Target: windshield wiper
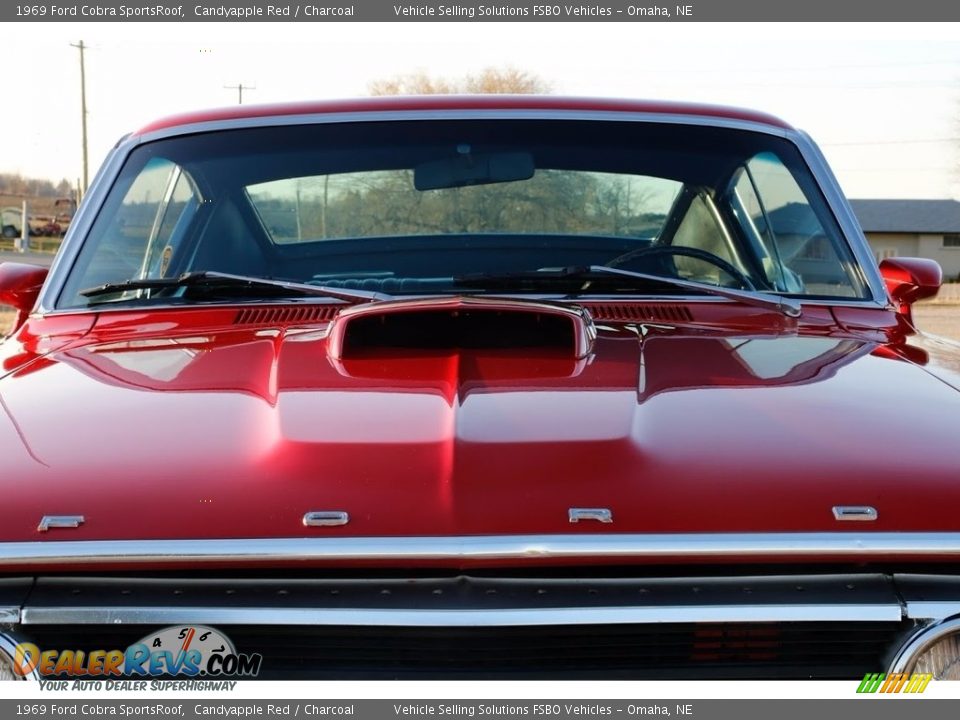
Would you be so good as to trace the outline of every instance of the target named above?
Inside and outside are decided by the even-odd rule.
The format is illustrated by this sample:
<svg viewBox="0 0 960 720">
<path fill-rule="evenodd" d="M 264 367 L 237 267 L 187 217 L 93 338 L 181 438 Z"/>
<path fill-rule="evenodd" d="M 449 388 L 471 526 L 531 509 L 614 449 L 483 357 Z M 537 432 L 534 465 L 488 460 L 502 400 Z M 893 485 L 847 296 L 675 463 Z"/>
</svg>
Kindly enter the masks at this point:
<svg viewBox="0 0 960 720">
<path fill-rule="evenodd" d="M 581 280 L 588 281 L 599 276 L 610 276 L 627 278 L 648 283 L 660 283 L 717 296 L 754 306 L 777 311 L 789 317 L 799 317 L 802 311 L 800 301 L 767 292 L 741 290 L 678 278 L 631 271 L 604 265 L 591 265 L 544 269 L 536 271 L 500 274 L 470 274 L 454 277 L 455 284 L 479 287 L 488 284 L 504 285 L 515 281 L 520 284 L 545 280 Z M 586 282 L 584 287 L 568 295 L 582 294 L 586 289 Z"/>
<path fill-rule="evenodd" d="M 105 295 L 137 290 L 161 290 L 196 287 L 205 288 L 221 288 L 230 290 L 232 294 L 241 294 L 245 291 L 255 292 L 274 289 L 281 297 L 284 293 L 294 295 L 327 297 L 354 302 L 370 302 L 393 299 L 391 295 L 361 290 L 347 290 L 316 285 L 249 276 L 235 275 L 211 271 L 187 272 L 179 276 L 170 278 L 134 278 L 119 282 L 109 283 L 80 291 L 80 295 L 91 298 Z"/>
</svg>

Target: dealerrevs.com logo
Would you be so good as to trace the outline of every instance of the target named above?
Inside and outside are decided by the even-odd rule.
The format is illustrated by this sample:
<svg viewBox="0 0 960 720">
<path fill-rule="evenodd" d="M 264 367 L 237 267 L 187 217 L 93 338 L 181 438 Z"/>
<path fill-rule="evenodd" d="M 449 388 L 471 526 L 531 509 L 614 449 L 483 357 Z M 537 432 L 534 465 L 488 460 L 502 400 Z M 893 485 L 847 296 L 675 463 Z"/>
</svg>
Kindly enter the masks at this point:
<svg viewBox="0 0 960 720">
<path fill-rule="evenodd" d="M 231 640 L 223 633 L 211 627 L 196 626 L 171 626 L 150 634 L 123 650 L 42 649 L 33 643 L 19 643 L 15 650 L 15 671 L 22 676 L 37 675 L 44 678 L 114 678 L 172 676 L 201 677 L 255 677 L 259 674 L 262 662 L 262 655 L 238 653 Z"/>
</svg>

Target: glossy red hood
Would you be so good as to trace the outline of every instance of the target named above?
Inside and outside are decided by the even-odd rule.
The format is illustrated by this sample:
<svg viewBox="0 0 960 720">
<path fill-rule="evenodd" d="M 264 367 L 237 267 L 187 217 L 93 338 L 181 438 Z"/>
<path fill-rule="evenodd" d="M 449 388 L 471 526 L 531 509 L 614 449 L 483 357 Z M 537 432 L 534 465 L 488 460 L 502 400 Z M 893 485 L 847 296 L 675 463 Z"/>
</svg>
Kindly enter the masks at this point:
<svg viewBox="0 0 960 720">
<path fill-rule="evenodd" d="M 7 375 L 0 382 L 0 541 L 165 538 L 323 537 L 469 534 L 842 531 L 852 524 L 836 522 L 831 509 L 839 505 L 874 506 L 880 515 L 870 530 L 960 530 L 960 450 L 955 421 L 960 415 L 960 394 L 915 362 L 906 361 L 903 348 L 820 327 L 815 334 L 754 331 L 725 335 L 700 328 L 650 329 L 644 338 L 635 326 L 602 326 L 591 356 L 579 359 L 551 350 L 380 350 L 337 362 L 328 358 L 325 324 L 300 329 L 191 320 L 184 314 L 102 317 L 93 332 L 78 318 L 58 343 L 36 336 L 30 348 L 10 342 L 3 348 Z M 347 511 L 351 521 L 342 527 L 304 528 L 301 518 L 309 511 Z M 43 515 L 83 515 L 82 528 L 37 533 Z M 568 523 L 569 508 L 608 508 L 614 523 Z"/>
</svg>

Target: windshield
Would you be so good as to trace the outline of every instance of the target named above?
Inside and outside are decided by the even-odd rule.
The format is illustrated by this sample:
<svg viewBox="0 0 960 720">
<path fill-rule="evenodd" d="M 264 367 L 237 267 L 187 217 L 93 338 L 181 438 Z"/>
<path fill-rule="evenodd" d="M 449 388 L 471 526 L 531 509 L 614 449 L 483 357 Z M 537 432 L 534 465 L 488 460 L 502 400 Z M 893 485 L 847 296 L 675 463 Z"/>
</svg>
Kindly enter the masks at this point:
<svg viewBox="0 0 960 720">
<path fill-rule="evenodd" d="M 466 292 L 464 278 L 474 278 L 477 291 L 550 293 L 565 278 L 556 268 L 604 266 L 650 275 L 800 297 L 857 298 L 865 295 L 854 261 L 808 169 L 793 144 L 773 136 L 733 129 L 631 122 L 498 119 L 336 123 L 209 132 L 148 143 L 133 150 L 104 203 L 61 293 L 58 307 L 82 307 L 105 299 L 82 294 L 91 288 L 134 280 L 177 278 L 185 273 L 212 272 L 398 295 Z M 192 284 L 160 283 L 147 290 L 119 291 L 107 301 L 130 302 L 177 297 L 189 302 Z M 611 274 L 592 282 L 591 291 L 600 294 L 687 292 L 667 284 L 642 287 Z M 543 273 L 543 287 L 531 287 L 530 274 Z M 511 288 L 512 274 L 527 276 Z M 500 280 L 485 288 L 483 276 Z"/>
</svg>

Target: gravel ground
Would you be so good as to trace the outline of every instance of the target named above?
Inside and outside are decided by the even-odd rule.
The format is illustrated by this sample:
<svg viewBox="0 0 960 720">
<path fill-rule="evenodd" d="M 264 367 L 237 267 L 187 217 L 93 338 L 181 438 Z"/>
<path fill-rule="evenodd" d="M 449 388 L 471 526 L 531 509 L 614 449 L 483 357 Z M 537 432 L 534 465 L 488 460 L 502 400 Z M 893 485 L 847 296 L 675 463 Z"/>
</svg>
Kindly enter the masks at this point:
<svg viewBox="0 0 960 720">
<path fill-rule="evenodd" d="M 928 304 L 915 307 L 914 316 L 918 326 L 925 332 L 960 341 L 960 305 L 948 305 Z"/>
<path fill-rule="evenodd" d="M 930 304 L 918 306 L 915 310 L 915 317 L 921 329 L 927 332 L 960 341 L 960 305 L 945 305 Z M 14 315 L 0 308 L 0 335 L 5 334 L 7 328 Z"/>
</svg>

